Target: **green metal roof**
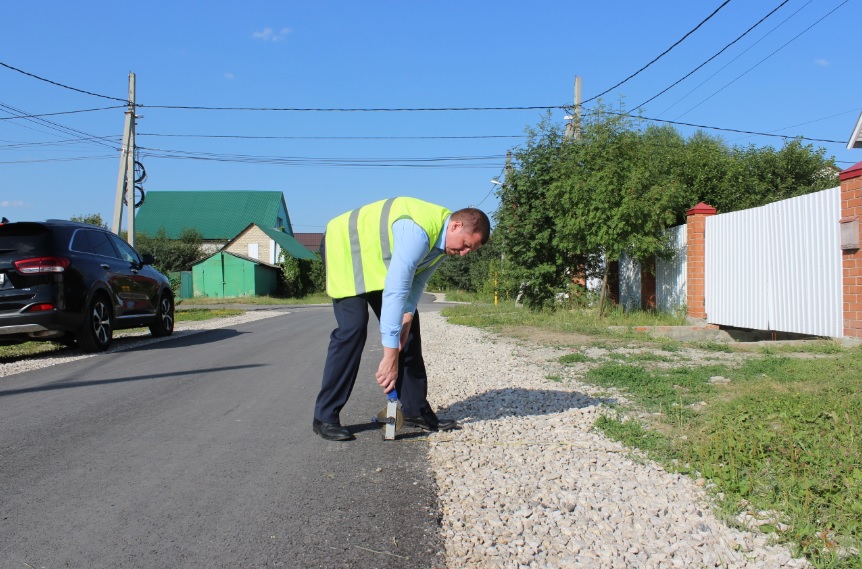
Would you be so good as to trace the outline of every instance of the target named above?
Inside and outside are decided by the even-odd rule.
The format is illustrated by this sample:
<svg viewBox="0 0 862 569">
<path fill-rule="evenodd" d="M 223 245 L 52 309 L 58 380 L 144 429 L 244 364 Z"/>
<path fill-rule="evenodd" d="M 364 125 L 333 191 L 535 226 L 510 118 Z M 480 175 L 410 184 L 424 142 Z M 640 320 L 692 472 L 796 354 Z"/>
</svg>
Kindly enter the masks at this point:
<svg viewBox="0 0 862 569">
<path fill-rule="evenodd" d="M 274 191 L 153 191 L 147 193 L 145 201 L 138 210 L 135 220 L 135 230 L 153 236 L 163 227 L 168 238 L 178 239 L 183 229 L 194 228 L 200 232 L 205 240 L 230 240 L 251 223 L 268 228 L 275 226 L 280 212 L 284 213 L 283 225 L 288 233 L 293 234 L 282 192 Z"/>
<path fill-rule="evenodd" d="M 258 225 L 258 226 L 265 234 L 271 238 L 288 254 L 293 258 L 313 260 L 318 259 L 315 255 L 292 236 L 279 230 Z"/>
</svg>

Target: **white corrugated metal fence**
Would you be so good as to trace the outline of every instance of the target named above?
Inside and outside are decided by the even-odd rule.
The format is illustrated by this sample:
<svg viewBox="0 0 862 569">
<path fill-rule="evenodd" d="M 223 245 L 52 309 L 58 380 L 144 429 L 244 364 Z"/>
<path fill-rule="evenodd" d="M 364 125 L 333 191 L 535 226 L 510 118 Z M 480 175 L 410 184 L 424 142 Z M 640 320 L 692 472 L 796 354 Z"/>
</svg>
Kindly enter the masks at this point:
<svg viewBox="0 0 862 569">
<path fill-rule="evenodd" d="M 756 208 L 713 216 L 706 219 L 705 252 L 705 307 L 709 323 L 735 327 L 788 332 L 833 337 L 843 337 L 842 273 L 839 225 L 840 211 L 840 188 L 835 188 L 793 198 Z"/>
</svg>

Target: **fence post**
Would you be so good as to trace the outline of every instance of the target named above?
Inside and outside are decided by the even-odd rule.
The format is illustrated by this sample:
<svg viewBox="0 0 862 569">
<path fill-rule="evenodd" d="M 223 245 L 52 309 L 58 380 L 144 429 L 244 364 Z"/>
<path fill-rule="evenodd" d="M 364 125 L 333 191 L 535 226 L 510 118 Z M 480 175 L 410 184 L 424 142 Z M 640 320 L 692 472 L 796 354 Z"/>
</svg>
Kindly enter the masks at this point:
<svg viewBox="0 0 862 569">
<path fill-rule="evenodd" d="M 852 249 L 842 249 L 843 298 L 844 336 L 849 337 L 862 338 L 862 252 L 857 248 Z M 857 216 L 862 220 L 862 161 L 838 174 L 841 185 L 841 214 L 843 220 Z"/>
<path fill-rule="evenodd" d="M 706 319 L 705 300 L 705 232 L 706 218 L 717 213 L 716 208 L 702 202 L 687 211 L 687 255 L 686 294 L 687 312 L 689 317 L 699 319 Z"/>
</svg>

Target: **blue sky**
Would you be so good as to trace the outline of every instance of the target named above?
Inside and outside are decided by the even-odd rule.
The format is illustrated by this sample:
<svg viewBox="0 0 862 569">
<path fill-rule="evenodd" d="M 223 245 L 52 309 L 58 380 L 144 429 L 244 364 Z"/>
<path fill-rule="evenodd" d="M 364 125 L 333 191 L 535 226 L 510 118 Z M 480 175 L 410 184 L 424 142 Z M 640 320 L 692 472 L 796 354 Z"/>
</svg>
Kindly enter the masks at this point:
<svg viewBox="0 0 862 569">
<path fill-rule="evenodd" d="M 137 142 L 148 175 L 144 190 L 282 190 L 296 232 L 320 232 L 329 218 L 368 202 L 396 195 L 415 196 L 455 209 L 473 204 L 491 213 L 498 206 L 490 180 L 501 175 L 507 151 L 522 144 L 525 128 L 537 125 L 546 111 L 539 109 L 509 110 L 368 111 L 198 110 L 162 107 L 206 107 L 286 109 L 370 109 L 559 107 L 573 102 L 574 76 L 582 77 L 584 102 L 608 90 L 651 62 L 714 12 L 724 1 L 673 0 L 600 2 L 439 0 L 434 2 L 250 1 L 57 2 L 36 0 L 8 4 L 0 21 L 0 62 L 61 86 L 0 66 L 0 214 L 14 220 L 59 218 L 98 213 L 109 223 L 113 214 L 124 116 L 121 100 L 126 98 L 129 72 L 136 74 L 138 111 Z M 845 149 L 862 108 L 862 79 L 855 36 L 862 14 L 860 0 L 789 0 L 770 17 L 698 71 L 645 106 L 643 116 L 705 126 L 835 141 L 814 143 L 845 168 L 862 160 L 862 151 Z M 784 0 L 732 0 L 682 42 L 636 76 L 601 97 L 606 103 L 632 110 L 705 62 L 778 6 Z M 782 138 L 706 130 L 733 145 L 781 146 Z M 564 123 L 565 110 L 551 109 L 552 120 Z M 25 120 L 8 116 L 67 113 Z M 676 126 L 687 137 L 696 128 Z"/>
</svg>

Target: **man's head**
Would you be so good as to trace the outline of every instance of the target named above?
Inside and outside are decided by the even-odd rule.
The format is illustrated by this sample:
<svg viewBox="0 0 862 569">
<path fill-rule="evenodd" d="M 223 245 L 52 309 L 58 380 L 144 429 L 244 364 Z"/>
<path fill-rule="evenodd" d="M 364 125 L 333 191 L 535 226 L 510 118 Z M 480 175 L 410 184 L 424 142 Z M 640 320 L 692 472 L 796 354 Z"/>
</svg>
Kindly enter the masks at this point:
<svg viewBox="0 0 862 569">
<path fill-rule="evenodd" d="M 490 234 L 490 221 L 485 213 L 475 208 L 464 208 L 452 213 L 446 230 L 445 245 L 446 254 L 452 256 L 463 256 L 472 251 L 476 250 L 487 242 Z"/>
</svg>

